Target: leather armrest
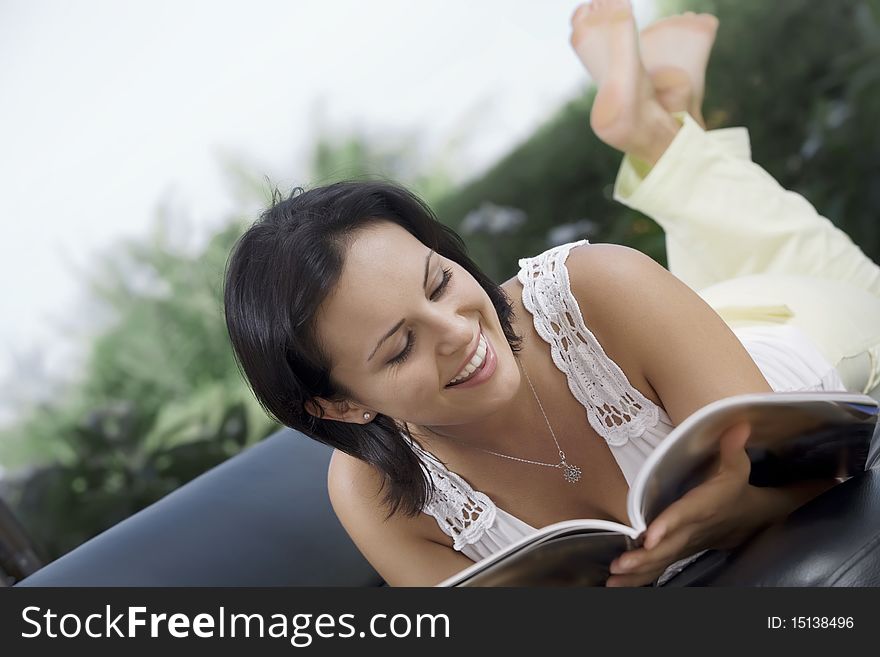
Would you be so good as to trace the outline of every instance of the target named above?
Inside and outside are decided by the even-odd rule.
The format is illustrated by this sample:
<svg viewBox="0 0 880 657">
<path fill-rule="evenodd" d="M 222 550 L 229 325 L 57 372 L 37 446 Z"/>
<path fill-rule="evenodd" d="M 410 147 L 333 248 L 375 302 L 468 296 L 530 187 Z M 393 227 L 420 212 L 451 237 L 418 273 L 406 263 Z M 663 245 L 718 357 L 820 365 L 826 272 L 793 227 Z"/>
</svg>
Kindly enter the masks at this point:
<svg viewBox="0 0 880 657">
<path fill-rule="evenodd" d="M 332 449 L 293 430 L 285 428 L 205 473 L 20 581 L 16 586 L 265 586 L 324 585 L 371 586 L 384 583 L 358 550 L 334 515 L 326 487 L 327 470 Z"/>
</svg>

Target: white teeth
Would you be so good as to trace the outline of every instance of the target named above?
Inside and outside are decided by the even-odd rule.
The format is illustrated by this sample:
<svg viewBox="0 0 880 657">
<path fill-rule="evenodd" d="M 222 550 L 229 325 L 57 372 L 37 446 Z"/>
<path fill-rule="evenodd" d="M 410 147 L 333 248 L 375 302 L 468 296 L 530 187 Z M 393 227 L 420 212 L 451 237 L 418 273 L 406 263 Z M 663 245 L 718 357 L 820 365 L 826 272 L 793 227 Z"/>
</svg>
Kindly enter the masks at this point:
<svg viewBox="0 0 880 657">
<path fill-rule="evenodd" d="M 482 365 L 487 351 L 487 345 L 484 338 L 481 333 L 480 340 L 477 350 L 471 360 L 455 378 L 447 385 L 451 385 L 460 382 L 468 377 Z"/>
</svg>

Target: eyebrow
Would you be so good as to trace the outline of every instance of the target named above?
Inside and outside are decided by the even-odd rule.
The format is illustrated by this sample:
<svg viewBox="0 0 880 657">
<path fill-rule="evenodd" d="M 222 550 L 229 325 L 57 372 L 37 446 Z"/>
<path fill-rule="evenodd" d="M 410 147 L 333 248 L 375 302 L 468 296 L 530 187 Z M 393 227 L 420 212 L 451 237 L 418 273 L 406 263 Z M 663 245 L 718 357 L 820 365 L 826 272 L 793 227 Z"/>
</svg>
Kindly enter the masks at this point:
<svg viewBox="0 0 880 657">
<path fill-rule="evenodd" d="M 394 325 L 378 342 L 367 360 L 369 362 L 385 341 L 398 331 L 403 324 L 405 320 L 402 319 Z M 430 249 L 426 258 L 425 263 L 423 282 L 423 289 L 426 287 L 431 257 L 435 250 Z"/>
</svg>

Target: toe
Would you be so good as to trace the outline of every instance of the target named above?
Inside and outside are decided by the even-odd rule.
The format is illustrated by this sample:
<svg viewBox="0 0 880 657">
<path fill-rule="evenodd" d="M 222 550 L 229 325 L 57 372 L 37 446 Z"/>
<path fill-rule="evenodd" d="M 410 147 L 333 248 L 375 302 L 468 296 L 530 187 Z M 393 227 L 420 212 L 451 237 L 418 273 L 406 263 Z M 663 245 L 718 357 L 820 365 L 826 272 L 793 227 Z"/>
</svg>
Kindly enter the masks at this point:
<svg viewBox="0 0 880 657">
<path fill-rule="evenodd" d="M 697 16 L 708 26 L 714 29 L 717 29 L 719 22 L 718 18 L 712 14 L 704 13 Z"/>
</svg>

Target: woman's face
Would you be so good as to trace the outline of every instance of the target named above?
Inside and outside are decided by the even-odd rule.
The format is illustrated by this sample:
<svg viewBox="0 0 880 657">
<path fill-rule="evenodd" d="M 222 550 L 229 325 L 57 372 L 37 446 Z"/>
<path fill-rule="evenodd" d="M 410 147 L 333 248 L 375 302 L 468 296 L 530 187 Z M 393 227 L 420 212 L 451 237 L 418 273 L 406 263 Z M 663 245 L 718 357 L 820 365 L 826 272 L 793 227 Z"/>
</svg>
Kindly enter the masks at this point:
<svg viewBox="0 0 880 657">
<path fill-rule="evenodd" d="M 331 378 L 349 389 L 357 399 L 344 409 L 323 404 L 327 417 L 362 423 L 363 410 L 380 413 L 420 426 L 440 426 L 477 422 L 495 414 L 514 398 L 519 384 L 519 371 L 492 302 L 478 282 L 458 264 L 432 251 L 406 230 L 393 222 L 382 221 L 359 231 L 348 252 L 338 286 L 322 305 L 317 318 L 318 337 L 332 361 Z M 448 387 L 477 347 L 481 332 L 497 359 L 494 373 L 478 386 Z"/>
</svg>

